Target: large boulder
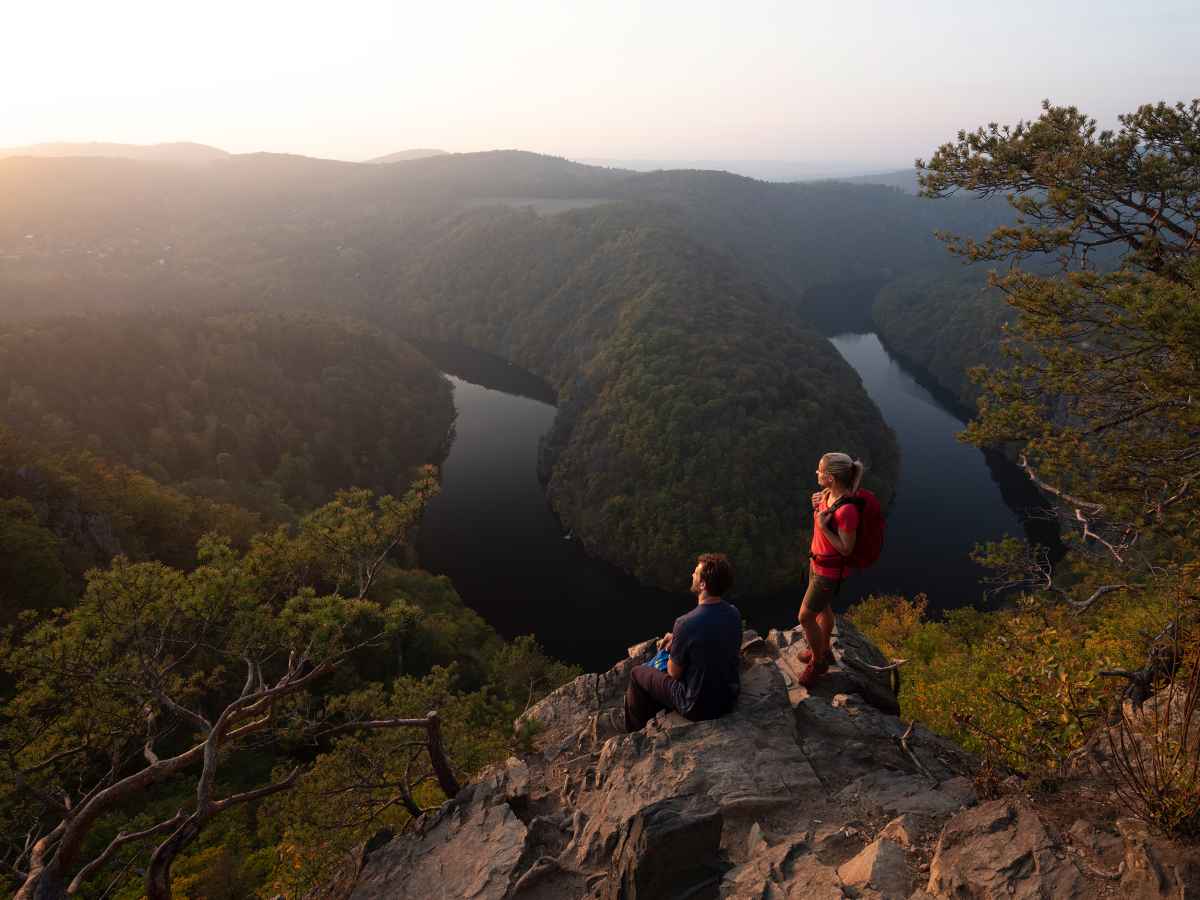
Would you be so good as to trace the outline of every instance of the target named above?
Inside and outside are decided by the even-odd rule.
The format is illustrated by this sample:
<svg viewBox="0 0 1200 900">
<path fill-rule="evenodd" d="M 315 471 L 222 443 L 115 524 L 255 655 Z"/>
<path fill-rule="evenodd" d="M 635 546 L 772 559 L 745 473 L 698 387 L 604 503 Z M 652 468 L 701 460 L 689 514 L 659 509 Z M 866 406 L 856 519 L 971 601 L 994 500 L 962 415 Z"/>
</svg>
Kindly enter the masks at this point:
<svg viewBox="0 0 1200 900">
<path fill-rule="evenodd" d="M 721 896 L 738 900 L 761 900 L 765 898 L 803 898 L 807 900 L 842 900 L 846 895 L 836 869 L 822 862 L 809 844 L 802 840 L 791 840 L 772 847 L 765 847 L 750 860 L 728 873 L 722 885 Z"/>
<path fill-rule="evenodd" d="M 440 896 L 496 900 L 507 897 L 525 847 L 527 828 L 507 804 L 451 806 L 423 828 L 417 840 L 395 840 L 385 848 L 371 855 L 352 893 L 351 898 L 387 898 L 419 900 Z"/>
<path fill-rule="evenodd" d="M 931 863 L 927 892 L 935 897 L 987 900 L 1006 898 L 1021 900 L 1066 900 L 1093 896 L 1090 886 L 1075 863 L 1069 859 L 1061 840 L 1043 821 L 1028 800 L 1018 797 L 994 800 L 958 814 L 945 825 Z"/>
<path fill-rule="evenodd" d="M 854 857 L 838 868 L 838 875 L 844 885 L 859 892 L 873 890 L 886 900 L 901 900 L 908 897 L 911 891 L 911 881 L 906 854 L 898 844 L 882 837 L 875 840 Z"/>
<path fill-rule="evenodd" d="M 671 798 L 645 807 L 623 824 L 612 860 L 612 876 L 603 884 L 603 900 L 651 900 L 678 895 L 699 900 L 718 897 L 717 888 L 724 870 L 718 862 L 723 818 L 718 808 L 697 809 L 684 798 Z"/>
</svg>

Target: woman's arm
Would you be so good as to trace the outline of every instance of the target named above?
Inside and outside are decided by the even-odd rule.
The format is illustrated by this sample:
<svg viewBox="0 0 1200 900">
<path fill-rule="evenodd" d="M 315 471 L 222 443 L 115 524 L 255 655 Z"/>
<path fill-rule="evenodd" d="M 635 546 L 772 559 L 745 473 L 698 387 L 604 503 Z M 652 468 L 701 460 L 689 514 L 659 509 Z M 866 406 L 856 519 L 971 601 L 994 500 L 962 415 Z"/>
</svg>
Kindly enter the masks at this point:
<svg viewBox="0 0 1200 900">
<path fill-rule="evenodd" d="M 834 519 L 834 513 L 828 512 L 818 517 L 819 524 L 831 544 L 845 558 L 852 554 L 856 541 L 857 529 L 847 530 L 839 529 L 835 531 L 832 526 Z"/>
</svg>

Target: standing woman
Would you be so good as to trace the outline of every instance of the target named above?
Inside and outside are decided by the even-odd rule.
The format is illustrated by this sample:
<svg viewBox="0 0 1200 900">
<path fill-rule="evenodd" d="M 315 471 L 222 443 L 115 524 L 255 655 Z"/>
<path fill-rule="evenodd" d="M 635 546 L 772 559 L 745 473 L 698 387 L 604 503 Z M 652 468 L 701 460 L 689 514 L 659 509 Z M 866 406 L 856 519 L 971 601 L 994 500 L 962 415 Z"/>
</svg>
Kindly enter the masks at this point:
<svg viewBox="0 0 1200 900">
<path fill-rule="evenodd" d="M 814 522 L 809 580 L 799 614 L 799 621 L 811 650 L 807 656 L 801 655 L 808 663 L 799 679 L 804 686 L 809 687 L 828 670 L 831 655 L 830 640 L 835 621 L 831 605 L 841 583 L 850 573 L 848 561 L 855 547 L 860 517 L 859 505 L 849 502 L 838 504 L 839 499 L 854 497 L 861 485 L 865 466 L 845 453 L 830 452 L 820 459 L 816 473 L 820 490 L 812 495 Z"/>
</svg>

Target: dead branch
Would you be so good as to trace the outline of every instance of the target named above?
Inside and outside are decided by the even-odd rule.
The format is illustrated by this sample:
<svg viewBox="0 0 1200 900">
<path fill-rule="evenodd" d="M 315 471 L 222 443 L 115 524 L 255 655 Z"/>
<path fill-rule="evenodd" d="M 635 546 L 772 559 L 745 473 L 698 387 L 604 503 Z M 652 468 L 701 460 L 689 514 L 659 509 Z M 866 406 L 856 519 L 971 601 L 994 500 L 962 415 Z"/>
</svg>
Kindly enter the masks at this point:
<svg viewBox="0 0 1200 900">
<path fill-rule="evenodd" d="M 1119 550 L 1118 547 L 1103 538 L 1092 528 L 1090 519 L 1084 516 L 1083 512 L 1079 507 L 1074 510 L 1076 520 L 1082 524 L 1083 528 L 1083 535 L 1084 539 L 1092 539 L 1106 548 L 1118 563 L 1124 563 L 1124 559 L 1122 555 L 1123 547 Z"/>
<path fill-rule="evenodd" d="M 1124 584 L 1114 584 L 1098 587 L 1086 600 L 1080 601 L 1075 601 L 1063 594 L 1065 601 L 1073 608 L 1081 612 L 1088 610 L 1094 603 L 1104 596 L 1112 592 L 1131 589 L 1130 585 Z"/>
<path fill-rule="evenodd" d="M 1116 869 L 1111 871 L 1100 867 L 1089 860 L 1083 850 L 1068 844 L 1066 847 L 1067 851 L 1075 856 L 1077 864 L 1091 874 L 1099 878 L 1110 881 L 1119 881 L 1125 870 L 1125 860 L 1121 861 Z"/>
<path fill-rule="evenodd" d="M 1033 468 L 1026 454 L 1022 453 L 1019 458 L 1020 465 L 1028 477 L 1039 489 L 1060 499 L 1073 509 L 1075 519 L 1082 527 L 1082 535 L 1085 540 L 1090 539 L 1105 547 L 1118 563 L 1125 563 L 1124 554 L 1137 539 L 1137 534 L 1130 528 L 1125 528 L 1123 534 L 1124 540 L 1118 545 L 1104 538 L 1094 527 L 1094 521 L 1106 509 L 1105 505 L 1082 499 L 1071 494 L 1059 487 L 1043 480 Z"/>
<path fill-rule="evenodd" d="M 363 729 L 380 729 L 396 727 L 419 727 L 428 729 L 430 723 L 428 718 L 406 719 L 395 718 L 393 719 L 367 720 L 348 722 L 330 727 L 318 733 L 315 737 L 323 737 L 342 732 Z"/>
<path fill-rule="evenodd" d="M 440 787 L 445 795 L 449 798 L 455 797 L 459 792 L 460 788 L 444 750 L 441 734 L 440 719 L 437 710 L 432 710 L 427 714 L 429 739 L 429 755 Z"/>
<path fill-rule="evenodd" d="M 207 718 L 195 711 L 183 706 L 174 700 L 161 689 L 157 689 L 156 694 L 159 701 L 165 708 L 175 713 L 182 718 L 190 722 L 203 731 L 211 730 L 212 725 Z"/>
<path fill-rule="evenodd" d="M 81 745 L 76 747 L 56 753 L 40 763 L 21 769 L 22 773 L 27 776 L 49 767 L 61 760 L 87 750 L 90 749 L 87 745 Z"/>
<path fill-rule="evenodd" d="M 74 894 L 100 869 L 105 865 L 122 846 L 177 828 L 187 818 L 181 810 L 173 817 L 141 831 L 129 833 L 120 832 L 100 855 L 81 869 L 72 880 L 67 889 L 67 894 Z"/>
<path fill-rule="evenodd" d="M 899 745 L 902 750 L 912 761 L 918 771 L 932 782 L 936 784 L 937 780 L 924 765 L 915 754 L 909 744 L 909 739 L 913 732 L 916 723 L 911 721 L 904 734 L 897 739 Z"/>
<path fill-rule="evenodd" d="M 1158 685 L 1171 681 L 1183 663 L 1184 654 L 1179 637 L 1179 622 L 1172 622 L 1150 641 L 1145 664 L 1137 670 L 1116 669 L 1102 670 L 1097 674 L 1102 677 L 1125 678 L 1128 682 L 1120 696 L 1120 702 L 1110 713 L 1110 725 L 1120 721 L 1122 704 L 1129 702 L 1135 710 L 1140 711 L 1145 702 L 1153 695 Z"/>
<path fill-rule="evenodd" d="M 883 673 L 897 670 L 909 661 L 906 659 L 895 659 L 890 664 L 883 666 L 877 666 L 866 663 L 862 663 L 863 666 L 873 671 Z"/>
<path fill-rule="evenodd" d="M 301 767 L 295 767 L 284 780 L 256 789 L 236 794 L 218 801 L 214 801 L 210 806 L 214 815 L 234 805 L 259 799 L 289 789 L 294 786 L 301 772 Z"/>
<path fill-rule="evenodd" d="M 1059 498 L 1077 509 L 1088 509 L 1093 516 L 1098 514 L 1104 510 L 1104 505 L 1080 499 L 1041 479 L 1033 469 L 1026 455 L 1022 453 L 1019 458 L 1020 465 L 1032 482 L 1044 491 Z"/>
</svg>

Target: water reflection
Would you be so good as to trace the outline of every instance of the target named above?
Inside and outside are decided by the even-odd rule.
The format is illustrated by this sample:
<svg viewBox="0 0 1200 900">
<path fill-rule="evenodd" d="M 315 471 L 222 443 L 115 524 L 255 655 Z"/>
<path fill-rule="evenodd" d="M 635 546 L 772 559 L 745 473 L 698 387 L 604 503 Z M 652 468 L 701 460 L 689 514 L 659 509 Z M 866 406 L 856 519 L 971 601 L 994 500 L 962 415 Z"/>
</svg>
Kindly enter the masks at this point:
<svg viewBox="0 0 1200 900">
<path fill-rule="evenodd" d="M 691 599 L 685 592 L 690 572 L 681 573 L 680 593 L 673 594 L 640 585 L 633 577 L 584 553 L 577 540 L 569 539 L 549 508 L 536 472 L 538 440 L 551 427 L 556 410 L 545 398 L 550 389 L 533 376 L 485 354 L 444 347 L 434 358 L 452 380 L 457 415 L 454 440 L 442 470 L 442 490 L 427 507 L 418 539 L 418 555 L 427 570 L 450 576 L 462 598 L 505 637 L 534 633 L 549 653 L 595 670 L 608 668 L 630 644 L 669 629 L 675 617 L 690 609 Z"/>
<path fill-rule="evenodd" d="M 887 540 L 879 564 L 846 586 L 855 598 L 869 593 L 926 594 L 934 611 L 976 604 L 984 600 L 981 579 L 987 572 L 968 558 L 977 545 L 1009 535 L 1053 539 L 1044 522 L 1026 521 L 1025 511 L 1045 504 L 1018 468 L 998 453 L 987 453 L 956 440 L 965 420 L 915 379 L 884 347 L 875 334 L 842 334 L 830 340 L 859 374 L 867 391 L 897 435 L 901 453 L 901 473 L 895 501 L 889 513 Z"/>
<path fill-rule="evenodd" d="M 538 442 L 554 421 L 553 391 L 536 377 L 494 357 L 445 345 L 425 350 L 452 379 L 457 416 L 455 439 L 444 465 L 442 492 L 428 505 L 417 548 L 424 567 L 450 576 L 465 601 L 507 637 L 534 632 L 548 652 L 595 670 L 606 668 L 622 655 L 626 646 L 668 629 L 675 617 L 690 609 L 694 600 L 685 592 L 690 571 L 681 571 L 679 593 L 649 589 L 610 565 L 588 557 L 576 541 L 564 538 L 564 531 L 548 507 L 536 470 Z M 984 454 L 955 440 L 964 423 L 889 355 L 874 334 L 836 336 L 832 342 L 861 375 L 864 386 L 896 433 L 902 452 L 901 478 L 888 525 L 888 540 L 878 565 L 848 582 L 839 601 L 842 607 L 869 593 L 927 594 L 934 610 L 979 603 L 981 569 L 968 558 L 977 543 L 1024 531 L 1018 510 L 1041 502 L 1019 470 L 1001 456 Z M 745 618 L 758 630 L 794 623 L 802 586 L 767 596 L 734 596 Z"/>
</svg>

